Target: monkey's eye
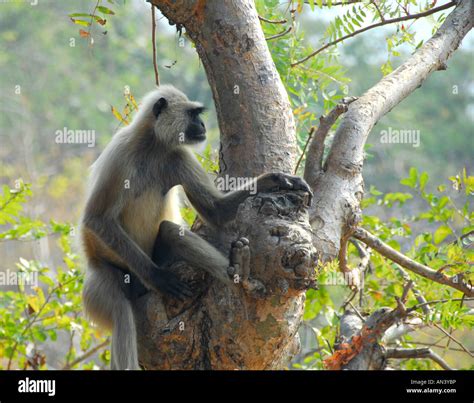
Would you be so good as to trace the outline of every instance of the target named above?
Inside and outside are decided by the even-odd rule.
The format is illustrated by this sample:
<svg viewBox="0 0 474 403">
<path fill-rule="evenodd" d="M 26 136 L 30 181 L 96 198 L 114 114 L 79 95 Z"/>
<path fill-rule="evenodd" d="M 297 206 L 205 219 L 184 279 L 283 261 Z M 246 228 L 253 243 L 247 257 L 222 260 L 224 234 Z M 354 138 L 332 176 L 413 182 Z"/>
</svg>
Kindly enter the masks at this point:
<svg viewBox="0 0 474 403">
<path fill-rule="evenodd" d="M 189 115 L 193 117 L 197 116 L 206 111 L 206 108 L 204 107 L 198 107 L 188 110 Z"/>
</svg>

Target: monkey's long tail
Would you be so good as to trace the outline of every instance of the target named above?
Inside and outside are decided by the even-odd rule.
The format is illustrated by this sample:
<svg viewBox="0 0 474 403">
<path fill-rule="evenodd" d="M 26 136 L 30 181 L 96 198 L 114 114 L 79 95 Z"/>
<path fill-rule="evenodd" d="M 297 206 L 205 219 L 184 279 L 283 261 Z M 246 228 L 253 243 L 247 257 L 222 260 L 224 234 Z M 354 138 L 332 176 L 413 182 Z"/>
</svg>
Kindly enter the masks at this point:
<svg viewBox="0 0 474 403">
<path fill-rule="evenodd" d="M 136 327 L 134 319 L 132 307 L 130 302 L 125 298 L 120 301 L 115 301 L 121 306 L 115 306 L 114 313 L 111 350 L 111 370 L 132 370 L 139 369 L 138 361 Z"/>
</svg>

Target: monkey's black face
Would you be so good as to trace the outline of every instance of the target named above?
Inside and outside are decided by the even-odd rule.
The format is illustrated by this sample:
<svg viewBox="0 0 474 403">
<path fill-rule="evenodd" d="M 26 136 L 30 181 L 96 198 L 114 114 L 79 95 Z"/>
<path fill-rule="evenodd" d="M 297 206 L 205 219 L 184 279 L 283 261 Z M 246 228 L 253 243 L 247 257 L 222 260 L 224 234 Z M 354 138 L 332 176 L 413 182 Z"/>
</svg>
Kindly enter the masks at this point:
<svg viewBox="0 0 474 403">
<path fill-rule="evenodd" d="M 189 119 L 189 123 L 185 131 L 185 142 L 188 144 L 193 144 L 201 142 L 206 139 L 206 129 L 204 123 L 199 115 L 204 111 L 204 107 L 199 107 L 189 110 L 188 111 Z"/>
</svg>

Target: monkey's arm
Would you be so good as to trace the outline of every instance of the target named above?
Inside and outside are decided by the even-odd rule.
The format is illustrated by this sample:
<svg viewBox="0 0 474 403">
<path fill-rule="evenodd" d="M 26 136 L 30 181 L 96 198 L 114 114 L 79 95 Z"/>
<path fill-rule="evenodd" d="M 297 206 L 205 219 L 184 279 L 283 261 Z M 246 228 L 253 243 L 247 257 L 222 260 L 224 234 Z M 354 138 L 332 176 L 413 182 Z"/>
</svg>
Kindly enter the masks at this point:
<svg viewBox="0 0 474 403">
<path fill-rule="evenodd" d="M 197 161 L 192 157 L 188 159 L 184 153 L 175 157 L 178 164 L 177 172 L 181 173 L 179 182 L 183 187 L 186 194 L 191 203 L 205 221 L 218 226 L 227 222 L 235 218 L 239 205 L 248 197 L 252 194 L 250 190 L 256 188 L 257 192 L 270 192 L 284 190 L 300 190 L 310 193 L 309 205 L 313 196 L 312 192 L 309 186 L 302 178 L 281 173 L 274 173 L 264 174 L 255 179 L 256 183 L 253 183 L 245 189 L 236 190 L 225 194 L 219 191 L 212 182 L 208 175 Z"/>
</svg>

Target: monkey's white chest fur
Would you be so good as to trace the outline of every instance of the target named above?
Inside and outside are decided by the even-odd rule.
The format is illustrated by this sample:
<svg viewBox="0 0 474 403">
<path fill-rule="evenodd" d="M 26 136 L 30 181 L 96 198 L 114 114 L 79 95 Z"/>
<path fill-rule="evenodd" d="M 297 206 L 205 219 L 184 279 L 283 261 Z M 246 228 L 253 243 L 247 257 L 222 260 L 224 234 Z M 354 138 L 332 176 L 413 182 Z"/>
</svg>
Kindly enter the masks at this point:
<svg viewBox="0 0 474 403">
<path fill-rule="evenodd" d="M 158 233 L 160 223 L 164 220 L 172 221 L 178 224 L 182 224 L 182 220 L 179 209 L 179 187 L 174 187 L 163 197 L 159 189 L 152 189 L 148 190 L 135 199 L 130 200 L 124 208 L 121 215 L 122 224 L 125 230 L 147 255 L 151 256 L 155 239 Z"/>
</svg>

